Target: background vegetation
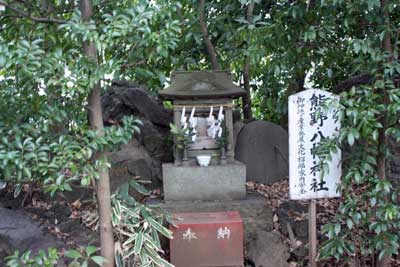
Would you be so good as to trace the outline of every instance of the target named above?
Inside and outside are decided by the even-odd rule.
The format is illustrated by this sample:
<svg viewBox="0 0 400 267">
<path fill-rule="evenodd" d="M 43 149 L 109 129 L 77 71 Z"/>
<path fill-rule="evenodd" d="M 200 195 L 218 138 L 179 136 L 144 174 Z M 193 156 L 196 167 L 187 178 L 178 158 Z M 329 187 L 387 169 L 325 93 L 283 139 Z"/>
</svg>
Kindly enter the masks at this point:
<svg viewBox="0 0 400 267">
<path fill-rule="evenodd" d="M 96 188 L 107 191 L 107 160 L 103 153 L 127 141 L 137 129 L 137 122 L 128 118 L 113 127 L 103 130 L 99 98 L 112 79 L 125 79 L 134 80 L 146 86 L 155 93 L 166 84 L 171 70 L 229 69 L 248 93 L 242 104 L 244 120 L 256 118 L 273 121 L 287 128 L 287 96 L 308 88 L 321 88 L 341 95 L 342 130 L 339 140 L 332 140 L 326 144 L 333 151 L 337 146 L 349 153 L 344 159 L 343 192 L 345 199 L 340 208 L 335 224 L 326 226 L 325 231 L 329 239 L 321 250 L 322 257 L 351 258 L 360 253 L 372 259 L 373 265 L 386 266 L 388 257 L 398 252 L 400 220 L 398 189 L 387 178 L 387 162 L 392 156 L 389 144 L 399 141 L 400 80 L 399 47 L 400 21 L 400 4 L 394 0 L 362 0 L 356 1 L 334 0 L 239 0 L 209 1 L 175 0 L 168 1 L 124 0 L 118 1 L 0 0 L 0 5 L 7 7 L 0 14 L 0 167 L 1 179 L 15 182 L 17 191 L 21 183 L 35 181 L 52 194 L 60 190 L 71 190 L 76 182 L 84 186 L 101 184 Z M 106 205 L 112 201 L 109 197 L 99 200 L 100 216 L 106 219 L 101 224 L 111 225 L 111 209 Z M 143 234 L 149 234 L 145 228 L 138 228 L 137 238 L 144 244 Z M 109 261 L 107 266 L 112 266 L 113 257 L 103 251 L 111 246 L 102 247 L 103 254 Z M 141 249 L 134 245 L 134 254 L 140 254 Z M 110 236 L 101 243 L 111 243 Z M 364 190 L 353 190 L 361 186 Z"/>
</svg>

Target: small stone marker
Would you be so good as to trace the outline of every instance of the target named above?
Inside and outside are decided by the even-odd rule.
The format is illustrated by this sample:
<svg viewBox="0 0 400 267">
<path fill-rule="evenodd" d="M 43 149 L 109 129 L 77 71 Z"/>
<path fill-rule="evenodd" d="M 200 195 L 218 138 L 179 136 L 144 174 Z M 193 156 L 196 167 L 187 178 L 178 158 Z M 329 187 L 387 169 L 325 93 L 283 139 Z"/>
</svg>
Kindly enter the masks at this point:
<svg viewBox="0 0 400 267">
<path fill-rule="evenodd" d="M 341 172 L 341 167 L 340 163 L 341 155 L 340 151 L 334 155 L 329 163 L 329 173 L 325 173 L 321 180 L 319 169 L 320 163 L 315 151 L 322 139 L 332 137 L 338 133 L 340 126 L 336 110 L 331 109 L 327 113 L 323 107 L 324 102 L 339 97 L 323 90 L 310 89 L 296 94 L 289 97 L 289 166 L 290 188 L 290 198 L 296 200 L 339 197 L 341 193 L 336 190 L 340 182 Z"/>
<path fill-rule="evenodd" d="M 296 200 L 303 200 L 310 199 L 309 210 L 309 257 L 310 267 L 316 267 L 317 243 L 316 226 L 316 203 L 315 199 L 322 198 L 340 197 L 340 193 L 338 190 L 341 174 L 341 153 L 339 149 L 336 154 L 332 155 L 332 159 L 328 164 L 328 173 L 325 172 L 321 178 L 321 163 L 317 154 L 316 149 L 321 141 L 326 138 L 331 138 L 338 134 L 340 127 L 340 122 L 337 116 L 337 110 L 331 108 L 327 110 L 324 108 L 329 101 L 338 99 L 338 96 L 322 90 L 310 89 L 296 94 L 289 97 L 289 190 L 290 198 Z"/>
<path fill-rule="evenodd" d="M 288 132 L 278 125 L 271 122 L 261 121 L 252 121 L 243 127 L 237 137 L 237 141 L 235 149 L 235 159 L 245 164 L 246 164 L 246 175 L 247 181 L 254 181 L 266 184 L 270 184 L 279 181 L 288 176 L 289 169 L 288 158 Z"/>
</svg>

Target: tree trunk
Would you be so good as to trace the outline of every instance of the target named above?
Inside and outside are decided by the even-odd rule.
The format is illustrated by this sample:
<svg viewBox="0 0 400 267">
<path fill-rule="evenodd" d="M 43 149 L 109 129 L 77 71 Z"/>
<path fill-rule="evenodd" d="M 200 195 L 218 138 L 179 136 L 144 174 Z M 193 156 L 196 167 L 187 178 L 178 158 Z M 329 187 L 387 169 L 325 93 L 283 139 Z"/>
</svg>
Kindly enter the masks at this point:
<svg viewBox="0 0 400 267">
<path fill-rule="evenodd" d="M 250 60 L 248 56 L 246 56 L 244 64 L 243 71 L 244 88 L 246 92 L 246 95 L 242 97 L 243 113 L 245 122 L 246 121 L 250 121 L 253 119 L 251 98 L 251 94 L 250 81 L 251 77 L 250 72 Z M 253 15 L 254 5 L 254 1 L 252 1 L 252 2 L 248 4 L 246 11 L 246 18 L 249 23 L 251 23 L 251 20 Z"/>
<path fill-rule="evenodd" d="M 99 174 L 99 178 L 96 189 L 98 204 L 100 224 L 101 255 L 108 261 L 102 267 L 114 267 L 114 241 L 112 224 L 111 219 L 112 214 L 110 192 L 109 177 L 108 168 L 102 168 L 98 170 Z M 88 109 L 89 121 L 91 128 L 98 131 L 98 135 L 102 136 L 104 134 L 103 127 L 103 122 L 101 102 L 101 86 L 99 81 L 92 89 L 88 98 Z M 80 0 L 80 8 L 83 20 L 87 20 L 91 18 L 93 14 L 91 0 Z M 96 48 L 93 43 L 83 43 L 84 52 L 86 56 L 97 62 L 97 53 Z M 94 158 L 100 160 L 107 162 L 106 152 L 98 152 Z"/>
<path fill-rule="evenodd" d="M 217 55 L 214 47 L 209 37 L 208 32 L 206 21 L 205 12 L 205 0 L 199 0 L 199 9 L 198 13 L 199 19 L 200 28 L 203 36 L 204 42 L 214 70 L 220 70 L 221 68 L 219 64 L 217 59 Z"/>
<path fill-rule="evenodd" d="M 379 143 L 379 151 L 377 159 L 377 170 L 378 178 L 382 180 L 386 179 L 386 155 L 385 151 L 387 147 L 388 143 L 387 138 L 385 134 L 387 127 L 387 116 L 385 111 L 380 121 L 383 127 L 379 129 L 378 141 Z M 391 44 L 391 40 L 389 18 L 389 13 L 387 9 L 387 0 L 381 0 L 381 7 L 383 14 L 386 27 L 385 37 L 383 41 L 383 49 L 389 56 L 388 60 L 389 62 L 393 60 L 393 53 Z M 389 265 L 391 256 L 384 256 L 383 258 L 377 261 L 377 267 L 386 267 Z M 386 107 L 389 103 L 389 101 L 386 89 L 384 89 L 383 94 L 383 103 Z"/>
<path fill-rule="evenodd" d="M 300 69 L 299 69 L 294 73 L 295 77 L 293 79 L 289 84 L 286 93 L 286 100 L 291 95 L 299 92 L 304 90 L 305 76 L 306 78 L 306 71 L 302 68 Z M 280 125 L 285 129 L 289 128 L 288 127 L 288 114 L 284 115 L 282 115 L 280 121 Z"/>
</svg>

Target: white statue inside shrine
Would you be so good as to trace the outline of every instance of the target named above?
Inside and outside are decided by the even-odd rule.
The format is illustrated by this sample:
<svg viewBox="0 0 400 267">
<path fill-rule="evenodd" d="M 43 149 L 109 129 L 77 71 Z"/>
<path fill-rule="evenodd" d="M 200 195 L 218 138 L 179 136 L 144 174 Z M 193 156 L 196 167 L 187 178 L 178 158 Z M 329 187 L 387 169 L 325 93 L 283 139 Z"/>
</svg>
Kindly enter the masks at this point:
<svg viewBox="0 0 400 267">
<path fill-rule="evenodd" d="M 220 106 L 217 118 L 213 115 L 213 106 L 210 107 L 209 115 L 206 119 L 199 117 L 194 117 L 196 109 L 195 107 L 192 108 L 191 113 L 189 118 L 187 118 L 186 113 L 186 108 L 184 107 L 182 108 L 181 121 L 181 125 L 183 130 L 190 128 L 193 135 L 191 136 L 192 142 L 196 142 L 199 133 L 197 128 L 204 128 L 204 126 L 207 128 L 207 136 L 215 140 L 217 137 L 221 137 L 223 132 L 222 123 L 224 119 L 223 110 L 223 106 Z M 200 133 L 200 136 L 204 136 L 204 134 Z M 204 125 L 204 119 L 206 124 Z"/>
<path fill-rule="evenodd" d="M 184 107 L 182 108 L 181 121 L 180 119 L 182 130 L 189 128 L 190 128 L 193 134 L 191 138 L 193 143 L 194 142 L 196 141 L 197 134 L 196 127 L 197 123 L 197 119 L 198 118 L 194 117 L 195 109 L 195 107 L 193 107 L 188 121 L 187 117 L 185 116 L 186 114 L 186 108 Z M 189 134 L 189 132 L 186 132 L 186 134 Z"/>
<path fill-rule="evenodd" d="M 182 110 L 180 122 L 181 122 L 181 126 L 183 130 L 187 128 L 188 124 L 187 126 L 187 117 L 185 116 L 186 110 L 184 106 L 182 109 Z"/>
<path fill-rule="evenodd" d="M 214 118 L 213 113 L 213 108 L 211 105 L 210 110 L 209 117 L 207 118 L 208 130 L 207 129 L 208 136 L 214 139 L 216 139 L 217 136 L 220 137 L 222 136 L 222 129 L 221 125 L 224 118 L 223 112 L 223 108 L 221 105 L 220 107 L 217 119 Z"/>
<path fill-rule="evenodd" d="M 193 107 L 189 118 L 189 126 L 192 130 L 193 135 L 192 135 L 191 139 L 192 137 L 192 142 L 195 142 L 197 137 L 197 133 L 196 129 L 197 123 L 198 118 L 196 117 L 194 117 L 195 111 L 195 107 Z"/>
</svg>

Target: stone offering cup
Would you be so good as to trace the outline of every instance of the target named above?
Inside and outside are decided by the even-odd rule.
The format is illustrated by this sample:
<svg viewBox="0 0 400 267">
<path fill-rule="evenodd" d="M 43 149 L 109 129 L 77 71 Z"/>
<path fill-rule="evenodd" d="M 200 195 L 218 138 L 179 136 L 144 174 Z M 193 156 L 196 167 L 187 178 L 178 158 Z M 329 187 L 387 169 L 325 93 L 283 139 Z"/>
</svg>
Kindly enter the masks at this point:
<svg viewBox="0 0 400 267">
<path fill-rule="evenodd" d="M 198 163 L 201 167 L 205 167 L 208 166 L 211 160 L 211 156 L 207 155 L 200 155 L 196 157 Z"/>
</svg>

